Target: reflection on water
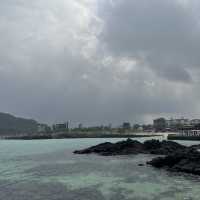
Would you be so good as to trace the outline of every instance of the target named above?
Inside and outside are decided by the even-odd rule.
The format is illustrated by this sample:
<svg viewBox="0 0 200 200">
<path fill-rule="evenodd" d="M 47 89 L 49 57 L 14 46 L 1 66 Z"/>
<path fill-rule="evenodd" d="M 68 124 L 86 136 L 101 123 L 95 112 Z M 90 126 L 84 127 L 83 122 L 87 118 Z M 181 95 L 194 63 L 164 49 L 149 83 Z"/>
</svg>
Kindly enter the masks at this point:
<svg viewBox="0 0 200 200">
<path fill-rule="evenodd" d="M 124 200 L 175 200 L 173 199 L 182 200 L 199 200 L 200 196 L 200 178 L 195 176 L 174 174 L 161 170 L 155 169 L 149 166 L 138 166 L 141 162 L 143 164 L 153 156 L 145 155 L 117 156 L 118 157 L 103 157 L 95 155 L 72 155 L 73 150 L 83 148 L 103 142 L 108 141 L 116 141 L 121 139 L 73 139 L 71 140 L 52 140 L 30 141 L 0 141 L 0 199 L 13 200 L 105 200 Z M 192 142 L 184 142 L 188 145 Z"/>
</svg>

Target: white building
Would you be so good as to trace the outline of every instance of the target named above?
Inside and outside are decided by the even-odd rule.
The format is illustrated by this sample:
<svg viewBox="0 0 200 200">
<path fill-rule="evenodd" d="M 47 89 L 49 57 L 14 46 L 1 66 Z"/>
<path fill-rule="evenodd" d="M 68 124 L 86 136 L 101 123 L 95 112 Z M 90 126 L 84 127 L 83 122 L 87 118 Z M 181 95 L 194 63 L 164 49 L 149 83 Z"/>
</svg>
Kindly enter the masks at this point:
<svg viewBox="0 0 200 200">
<path fill-rule="evenodd" d="M 182 130 L 179 134 L 182 136 L 200 136 L 200 130 Z"/>
<path fill-rule="evenodd" d="M 190 122 L 191 125 L 196 125 L 200 124 L 200 119 L 192 119 Z"/>
<path fill-rule="evenodd" d="M 178 125 L 190 125 L 190 120 L 185 118 L 176 119 L 170 118 L 172 119 L 166 120 L 167 127 L 172 127 Z"/>
</svg>

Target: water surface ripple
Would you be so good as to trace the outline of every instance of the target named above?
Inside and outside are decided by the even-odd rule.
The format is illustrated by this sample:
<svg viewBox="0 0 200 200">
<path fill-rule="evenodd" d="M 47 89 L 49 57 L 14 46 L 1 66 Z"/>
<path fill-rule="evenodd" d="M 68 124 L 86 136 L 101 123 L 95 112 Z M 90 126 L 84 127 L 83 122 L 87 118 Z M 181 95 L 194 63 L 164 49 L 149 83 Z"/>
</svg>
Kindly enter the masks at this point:
<svg viewBox="0 0 200 200">
<path fill-rule="evenodd" d="M 121 139 L 68 139 L 64 140 L 49 140 L 27 141 L 12 141 L 0 140 L 0 199 L 11 200 L 161 200 L 200 200 L 200 177 L 189 175 L 183 175 L 171 173 L 164 170 L 155 169 L 149 166 L 138 166 L 139 163 L 144 163 L 154 157 L 149 155 L 135 155 L 127 156 L 105 157 L 94 155 L 75 155 L 72 153 L 75 149 L 79 149 L 107 141 L 115 142 Z M 188 145 L 195 142 L 185 142 Z"/>
</svg>

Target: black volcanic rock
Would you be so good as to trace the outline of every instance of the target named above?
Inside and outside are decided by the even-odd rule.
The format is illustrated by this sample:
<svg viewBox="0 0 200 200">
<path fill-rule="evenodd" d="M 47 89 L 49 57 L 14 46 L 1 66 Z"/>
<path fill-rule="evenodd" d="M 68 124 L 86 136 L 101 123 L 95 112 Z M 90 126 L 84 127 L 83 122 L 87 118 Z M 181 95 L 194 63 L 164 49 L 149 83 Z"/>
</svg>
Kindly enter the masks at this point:
<svg viewBox="0 0 200 200">
<path fill-rule="evenodd" d="M 143 144 L 135 140 L 128 139 L 125 141 L 121 141 L 114 144 L 108 142 L 104 143 L 94 146 L 90 147 L 86 149 L 75 151 L 73 152 L 76 154 L 86 154 L 95 153 L 101 155 L 107 156 L 108 155 L 123 155 L 140 153 L 144 152 Z"/>
<path fill-rule="evenodd" d="M 126 141 L 122 141 L 115 143 L 110 143 L 108 142 L 104 143 L 85 149 L 73 152 L 76 154 L 86 154 L 95 153 L 101 155 L 109 155 L 107 156 L 116 155 L 121 155 L 136 154 L 141 153 L 148 154 L 167 155 L 177 150 L 184 150 L 186 147 L 175 142 L 168 141 L 164 141 L 160 142 L 159 140 L 150 140 L 143 143 L 140 142 L 136 140 L 128 139 Z"/>
<path fill-rule="evenodd" d="M 168 155 L 164 157 L 158 157 L 146 163 L 153 166 L 157 168 L 165 168 L 168 170 L 176 172 L 182 172 L 189 173 L 193 174 L 200 175 L 200 152 L 197 151 L 197 150 L 190 148 L 186 149 L 188 150 L 183 151 L 179 151 L 175 153 Z"/>
<path fill-rule="evenodd" d="M 98 153 L 102 153 L 108 151 L 108 150 L 113 148 L 114 145 L 113 144 L 109 142 L 107 142 L 94 146 L 91 147 L 86 149 L 74 151 L 75 154 L 83 154 Z"/>
<path fill-rule="evenodd" d="M 145 149 L 151 154 L 162 155 L 167 155 L 181 150 L 182 151 L 186 149 L 187 147 L 184 146 L 175 142 L 171 141 L 164 141 L 166 140 L 159 142 L 161 141 L 155 140 L 151 140 L 144 142 Z"/>
<path fill-rule="evenodd" d="M 146 163 L 157 168 L 164 168 L 171 171 L 178 172 L 182 172 L 200 175 L 200 153 L 198 150 L 200 145 L 190 146 L 192 147 L 187 147 L 172 141 L 168 141 L 150 140 L 143 143 L 130 139 L 125 140 L 127 141 L 122 141 L 115 143 L 111 143 L 107 142 L 85 149 L 73 152 L 79 154 L 87 154 L 94 153 L 105 156 L 120 155 L 136 154 L 141 153 L 148 154 L 163 155 L 162 157 L 160 156 Z M 143 164 L 139 164 L 139 166 L 143 166 Z"/>
</svg>

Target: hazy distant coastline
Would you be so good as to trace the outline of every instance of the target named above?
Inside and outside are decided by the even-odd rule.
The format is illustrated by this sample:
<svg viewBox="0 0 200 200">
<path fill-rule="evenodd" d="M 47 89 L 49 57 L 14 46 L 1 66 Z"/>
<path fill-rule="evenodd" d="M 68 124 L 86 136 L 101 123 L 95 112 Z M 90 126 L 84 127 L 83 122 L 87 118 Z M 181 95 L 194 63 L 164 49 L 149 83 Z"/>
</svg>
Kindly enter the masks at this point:
<svg viewBox="0 0 200 200">
<path fill-rule="evenodd" d="M 131 138 L 148 137 L 163 136 L 162 134 L 156 133 L 131 133 L 127 134 L 111 133 L 77 133 L 71 132 L 73 133 L 68 133 L 62 132 L 64 133 L 55 133 L 37 134 L 39 133 L 33 134 L 27 134 L 7 135 L 1 136 L 0 140 L 1 139 L 3 139 L 28 140 L 47 139 L 55 139 L 80 138 Z"/>
<path fill-rule="evenodd" d="M 148 131 L 143 131 L 139 125 L 133 129 L 129 122 L 124 122 L 123 125 L 117 128 L 112 128 L 111 125 L 107 126 L 85 127 L 81 124 L 79 124 L 78 128 L 69 128 L 69 122 L 61 124 L 56 124 L 51 127 L 45 124 L 42 124 L 32 119 L 28 119 L 17 117 L 7 113 L 0 113 L 0 139 L 22 139 L 26 140 L 37 139 L 52 139 L 75 138 L 113 138 L 144 137 L 148 137 L 157 136 L 158 134 L 153 132 L 153 128 L 150 124 L 149 126 L 146 125 Z"/>
</svg>

